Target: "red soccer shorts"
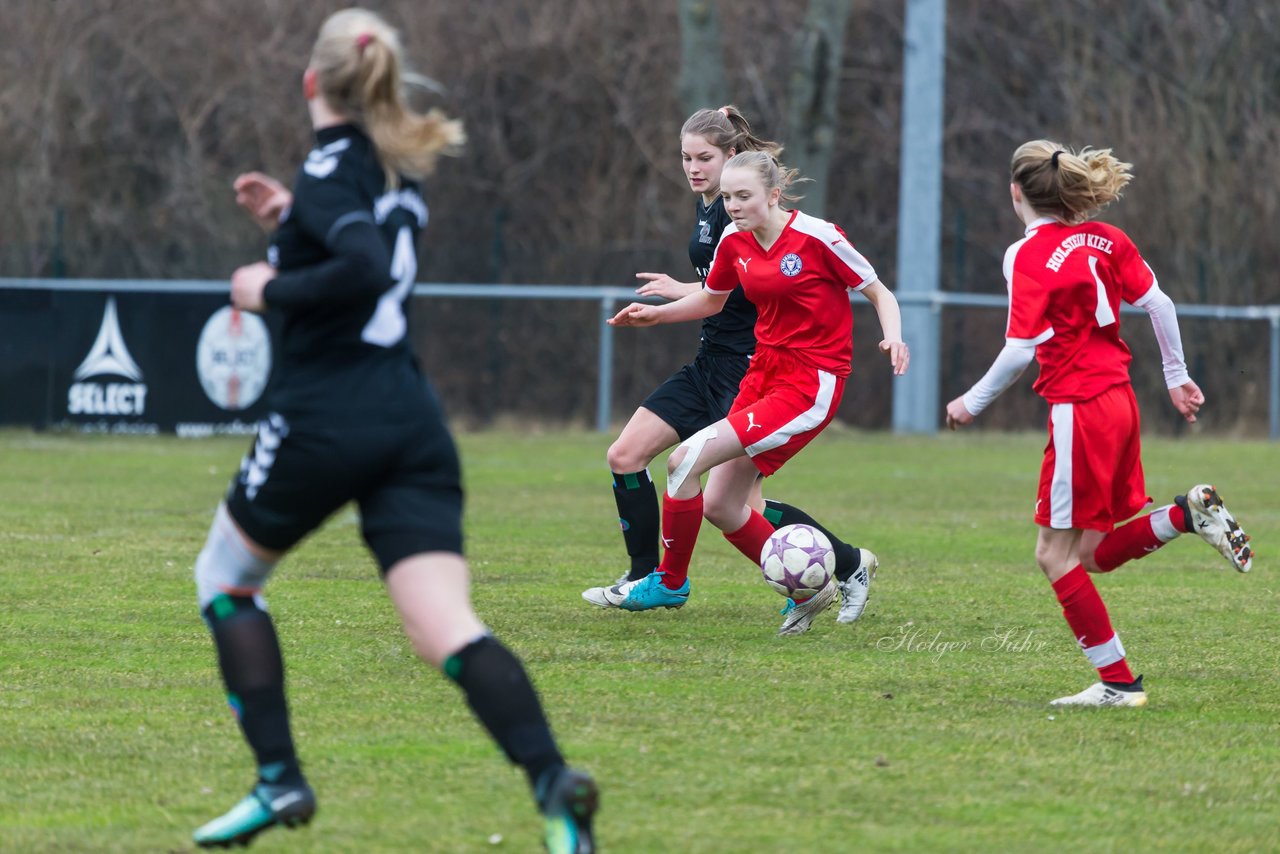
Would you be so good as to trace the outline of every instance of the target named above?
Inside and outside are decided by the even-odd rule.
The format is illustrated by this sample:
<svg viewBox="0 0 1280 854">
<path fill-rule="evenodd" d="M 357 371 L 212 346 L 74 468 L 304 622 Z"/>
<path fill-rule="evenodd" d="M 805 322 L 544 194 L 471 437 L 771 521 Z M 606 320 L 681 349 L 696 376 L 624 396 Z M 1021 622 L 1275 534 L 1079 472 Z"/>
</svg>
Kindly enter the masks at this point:
<svg viewBox="0 0 1280 854">
<path fill-rule="evenodd" d="M 1140 455 L 1140 423 L 1137 403 L 1130 384 L 1125 383 L 1113 387 L 1094 398 L 1083 402 L 1052 404 L 1049 421 L 1049 436 L 1041 471 L 1035 515 L 1036 524 L 1055 529 L 1087 529 L 1108 532 L 1117 524 L 1133 516 L 1151 501 L 1146 494 Z"/>
<path fill-rule="evenodd" d="M 789 353 L 769 348 L 758 348 L 744 377 L 727 419 L 755 465 L 763 475 L 771 475 L 819 434 L 833 418 L 843 394 L 846 379 L 802 363 Z"/>
</svg>

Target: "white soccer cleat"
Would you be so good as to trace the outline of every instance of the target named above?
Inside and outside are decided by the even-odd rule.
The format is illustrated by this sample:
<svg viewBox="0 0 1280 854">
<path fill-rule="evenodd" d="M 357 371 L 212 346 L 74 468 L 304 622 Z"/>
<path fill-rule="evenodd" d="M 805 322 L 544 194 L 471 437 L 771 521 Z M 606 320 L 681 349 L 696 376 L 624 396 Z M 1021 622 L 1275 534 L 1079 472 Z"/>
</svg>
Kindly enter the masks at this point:
<svg viewBox="0 0 1280 854">
<path fill-rule="evenodd" d="M 1198 535 L 1212 546 L 1240 572 L 1249 572 L 1252 564 L 1253 550 L 1249 543 L 1250 539 L 1227 509 L 1216 489 L 1210 484 L 1199 484 L 1188 491 L 1186 498 L 1193 529 Z"/>
<path fill-rule="evenodd" d="M 1127 690 L 1102 682 L 1098 682 L 1078 694 L 1059 698 L 1049 702 L 1053 706 L 1120 707 L 1144 707 L 1147 703 L 1147 696 L 1142 687 L 1142 679 L 1140 675 Z"/>
<path fill-rule="evenodd" d="M 842 599 L 836 622 L 844 624 L 855 622 L 862 615 L 868 599 L 870 582 L 875 576 L 878 565 L 878 557 L 867 548 L 860 548 L 861 562 L 849 579 L 836 582 Z"/>
<path fill-rule="evenodd" d="M 610 586 L 594 587 L 583 591 L 581 595 L 584 600 L 591 604 L 604 608 L 617 607 L 617 604 L 611 601 L 606 594 L 611 587 L 618 587 L 628 582 L 628 573 L 623 573 L 614 584 Z"/>
<path fill-rule="evenodd" d="M 837 585 L 833 576 L 820 591 L 802 603 L 797 603 L 790 599 L 784 611 L 784 620 L 778 631 L 778 635 L 797 635 L 806 632 L 810 627 L 814 618 L 820 613 L 832 605 L 837 595 Z"/>
</svg>

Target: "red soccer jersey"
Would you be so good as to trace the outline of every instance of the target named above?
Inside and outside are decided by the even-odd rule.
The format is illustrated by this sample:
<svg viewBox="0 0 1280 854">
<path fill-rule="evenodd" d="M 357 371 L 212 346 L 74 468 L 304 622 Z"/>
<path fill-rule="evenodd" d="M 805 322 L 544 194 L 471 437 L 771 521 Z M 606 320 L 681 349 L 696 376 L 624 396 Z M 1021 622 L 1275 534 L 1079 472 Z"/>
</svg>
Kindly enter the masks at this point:
<svg viewBox="0 0 1280 854">
<path fill-rule="evenodd" d="M 852 353 L 852 313 L 847 289 L 860 290 L 878 278 L 872 266 L 850 243 L 841 227 L 794 210 L 788 223 L 768 251 L 763 250 L 752 232 L 738 231 L 733 224 L 727 227 L 718 245 L 704 285 L 710 293 L 729 294 L 739 282 L 759 313 L 755 329 L 758 345 L 789 350 L 803 362 L 843 378 L 850 373 Z"/>
<path fill-rule="evenodd" d="M 1006 336 L 1010 344 L 1035 345 L 1039 374 L 1033 388 L 1051 404 L 1090 400 L 1113 386 L 1129 381 L 1130 350 L 1120 337 L 1120 302 L 1136 303 L 1155 283 L 1155 276 L 1126 234 L 1116 227 L 1097 221 L 1071 226 L 1042 217 L 1028 225 L 1026 237 L 1010 246 L 1004 258 L 1004 271 L 1011 301 Z"/>
</svg>

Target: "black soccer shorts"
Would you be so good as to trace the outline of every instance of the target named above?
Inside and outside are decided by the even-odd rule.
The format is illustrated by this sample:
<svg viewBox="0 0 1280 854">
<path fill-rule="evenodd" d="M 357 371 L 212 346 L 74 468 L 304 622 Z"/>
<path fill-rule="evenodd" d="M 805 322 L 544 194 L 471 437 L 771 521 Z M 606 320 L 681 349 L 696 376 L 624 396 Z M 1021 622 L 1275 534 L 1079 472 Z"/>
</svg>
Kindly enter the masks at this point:
<svg viewBox="0 0 1280 854">
<path fill-rule="evenodd" d="M 358 504 L 363 537 L 377 559 L 383 574 L 399 560 L 419 553 L 437 551 L 462 554 L 462 493 L 460 465 L 455 444 L 437 409 L 425 417 L 354 421 L 347 417 L 340 424 L 311 417 L 290 421 L 275 413 L 263 421 L 258 435 L 225 499 L 231 515 L 249 537 L 262 547 L 283 552 L 294 546 L 350 500 Z"/>
<path fill-rule="evenodd" d="M 682 367 L 642 401 L 641 406 L 653 412 L 676 431 L 682 441 L 704 428 L 726 417 L 749 365 L 749 357 L 745 355 L 710 354 L 700 349 L 694 361 Z"/>
</svg>

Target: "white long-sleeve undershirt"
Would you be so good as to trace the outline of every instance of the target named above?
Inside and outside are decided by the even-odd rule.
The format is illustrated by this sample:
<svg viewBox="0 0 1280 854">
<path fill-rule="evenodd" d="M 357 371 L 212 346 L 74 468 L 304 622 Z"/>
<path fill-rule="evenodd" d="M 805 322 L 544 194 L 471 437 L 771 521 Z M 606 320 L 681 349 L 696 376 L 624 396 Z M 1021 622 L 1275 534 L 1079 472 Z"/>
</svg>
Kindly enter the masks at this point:
<svg viewBox="0 0 1280 854">
<path fill-rule="evenodd" d="M 1176 388 L 1190 381 L 1185 361 L 1174 303 L 1159 287 L 1157 283 L 1153 283 L 1150 289 L 1134 304 L 1149 314 L 1162 356 L 1162 365 L 1167 388 Z M 1035 354 L 1035 345 L 1006 343 L 987 372 L 963 397 L 963 404 L 970 414 L 976 416 L 1017 380 L 1029 365 Z"/>
<path fill-rule="evenodd" d="M 1191 381 L 1186 365 L 1174 303 L 1159 287 L 1158 283 L 1153 283 L 1150 289 L 1135 304 L 1149 315 L 1162 357 L 1162 365 L 1167 389 L 1173 389 Z"/>
<path fill-rule="evenodd" d="M 970 414 L 976 416 L 1017 380 L 1033 360 L 1035 353 L 1035 345 L 1011 345 L 1006 343 L 987 372 L 972 388 L 963 395 L 963 404 Z"/>
</svg>

